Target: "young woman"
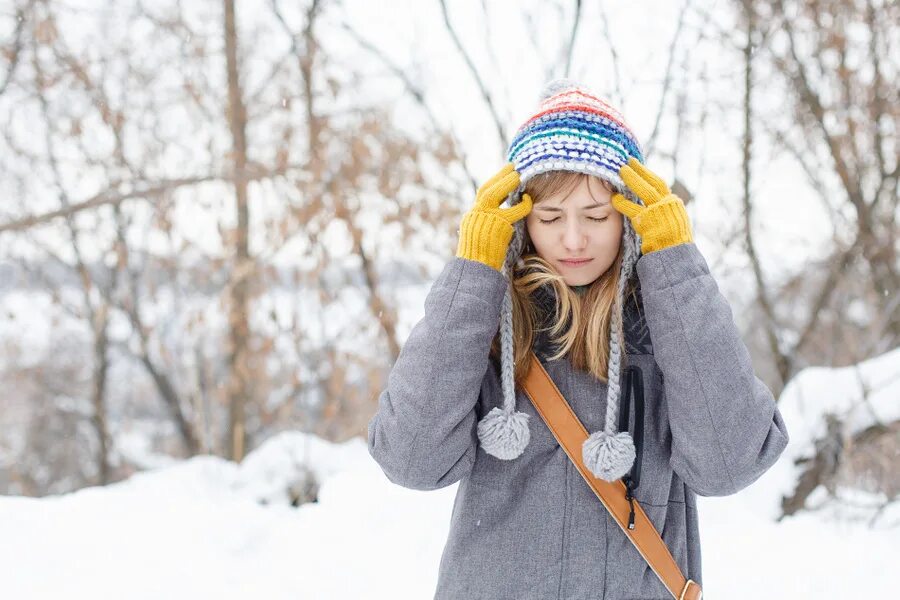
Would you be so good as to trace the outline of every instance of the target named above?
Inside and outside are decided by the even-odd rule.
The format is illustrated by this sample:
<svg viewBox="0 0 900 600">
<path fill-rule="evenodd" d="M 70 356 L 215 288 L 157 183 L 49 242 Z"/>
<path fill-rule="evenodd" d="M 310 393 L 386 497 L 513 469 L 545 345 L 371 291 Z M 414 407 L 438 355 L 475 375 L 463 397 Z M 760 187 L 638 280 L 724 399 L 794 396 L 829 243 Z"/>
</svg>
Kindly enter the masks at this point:
<svg viewBox="0 0 900 600">
<path fill-rule="evenodd" d="M 684 576 L 702 585 L 700 543 L 696 496 L 726 496 L 747 487 L 775 463 L 787 444 L 788 434 L 769 388 L 757 377 L 728 306 L 695 243 L 683 202 L 643 164 L 642 150 L 621 115 L 588 89 L 569 80 L 554 80 L 544 89 L 539 109 L 519 130 L 509 149 L 509 163 L 479 189 L 474 207 L 463 217 L 457 253 L 433 284 L 425 302 L 425 315 L 412 331 L 392 371 L 368 430 L 368 450 L 393 483 L 427 491 L 459 482 L 435 594 L 436 599 L 661 599 L 673 597 L 593 492 L 520 387 L 533 351 L 590 435 L 582 448 L 584 463 L 597 478 L 630 481 L 634 497 L 658 530 Z M 634 407 L 619 414 L 624 368 L 633 369 L 643 384 L 642 421 Z"/>
</svg>

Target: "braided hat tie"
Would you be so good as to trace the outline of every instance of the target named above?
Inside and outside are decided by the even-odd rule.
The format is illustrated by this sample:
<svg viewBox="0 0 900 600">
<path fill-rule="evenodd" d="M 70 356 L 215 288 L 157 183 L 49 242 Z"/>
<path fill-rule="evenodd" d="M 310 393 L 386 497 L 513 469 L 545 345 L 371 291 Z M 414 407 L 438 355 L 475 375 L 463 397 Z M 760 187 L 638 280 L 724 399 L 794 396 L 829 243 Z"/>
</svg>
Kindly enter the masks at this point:
<svg viewBox="0 0 900 600">
<path fill-rule="evenodd" d="M 520 174 L 520 186 L 506 198 L 510 207 L 517 204 L 528 180 L 540 173 L 552 170 L 564 170 L 594 175 L 608 182 L 628 199 L 639 204 L 644 204 L 625 184 L 617 173 L 631 155 L 643 162 L 643 153 L 634 135 L 619 112 L 591 91 L 569 79 L 556 79 L 549 82 L 542 91 L 538 111 L 519 128 L 508 150 L 508 158 Z M 640 254 L 640 239 L 628 220 L 624 218 L 622 239 L 623 257 L 610 329 L 610 353 L 608 365 L 607 406 L 604 428 L 589 435 L 582 448 L 584 462 L 594 475 L 608 481 L 615 481 L 628 473 L 635 459 L 635 447 L 629 432 L 617 432 L 620 393 L 621 349 L 619 337 L 623 329 L 623 299 L 625 282 L 631 277 Z M 522 264 L 521 258 L 525 236 L 525 222 L 521 220 L 514 224 L 514 233 L 501 271 L 509 282 L 502 302 L 500 319 L 502 407 L 495 407 L 478 422 L 477 431 L 480 443 L 485 452 L 499 459 L 511 460 L 521 455 L 530 442 L 529 414 L 516 410 L 511 292 L 513 266 Z"/>
</svg>

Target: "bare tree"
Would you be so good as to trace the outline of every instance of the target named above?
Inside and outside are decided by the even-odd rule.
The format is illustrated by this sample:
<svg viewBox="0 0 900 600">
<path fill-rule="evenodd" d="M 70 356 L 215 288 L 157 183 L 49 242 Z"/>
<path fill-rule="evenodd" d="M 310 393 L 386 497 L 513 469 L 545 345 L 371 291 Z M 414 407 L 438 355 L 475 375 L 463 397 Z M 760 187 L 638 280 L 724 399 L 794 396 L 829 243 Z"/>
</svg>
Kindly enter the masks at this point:
<svg viewBox="0 0 900 600">
<path fill-rule="evenodd" d="M 887 82 L 896 77 L 900 64 L 891 27 L 900 17 L 896 3 L 791 2 L 765 3 L 743 0 L 739 4 L 740 23 L 747 32 L 745 50 L 744 236 L 757 285 L 757 297 L 768 347 L 782 386 L 806 364 L 843 365 L 857 363 L 900 343 L 900 280 L 896 253 L 898 194 L 898 159 L 893 149 L 900 120 L 900 105 L 886 101 L 891 93 Z M 777 285 L 765 282 L 750 221 L 754 208 L 750 190 L 753 123 L 794 158 L 813 189 L 818 190 L 825 213 L 834 219 L 833 251 L 822 259 L 811 259 L 807 268 Z M 858 488 L 872 484 L 861 464 L 891 462 L 880 452 L 897 453 L 897 423 L 880 423 L 852 435 L 840 417 L 829 415 L 825 434 L 815 441 L 815 454 L 800 461 L 801 475 L 793 491 L 782 500 L 785 516 L 807 508 L 809 495 L 822 485 L 833 499 L 839 479 Z M 781 84 L 790 102 L 789 120 L 776 115 L 753 115 L 752 93 L 756 68 L 771 70 L 764 83 L 769 90 Z M 897 473 L 881 471 L 873 489 L 887 493 L 890 503 L 898 496 L 891 482 Z M 867 314 L 868 318 L 850 317 L 850 309 Z M 871 459 L 851 460 L 860 450 Z"/>
<path fill-rule="evenodd" d="M 229 317 L 230 348 L 228 353 L 229 381 L 228 388 L 230 453 L 232 460 L 241 461 L 246 451 L 246 427 L 245 404 L 252 399 L 250 356 L 248 350 L 249 336 L 249 284 L 254 270 L 248 247 L 250 212 L 248 202 L 248 184 L 245 172 L 247 162 L 246 111 L 242 97 L 243 92 L 239 78 L 238 51 L 238 36 L 236 28 L 234 0 L 224 0 L 224 29 L 228 90 L 228 120 L 233 143 L 232 155 L 234 172 L 235 204 L 237 223 L 233 233 L 234 265 L 229 284 L 230 294 Z"/>
<path fill-rule="evenodd" d="M 776 139 L 791 150 L 817 188 L 825 189 L 820 177 L 834 183 L 841 195 L 829 194 L 821 199 L 828 204 L 840 199 L 852 210 L 855 220 L 849 233 L 840 222 L 834 225 L 841 228 L 839 249 L 829 262 L 848 264 L 844 254 L 856 254 L 864 261 L 873 294 L 872 313 L 886 316 L 882 330 L 870 332 L 879 338 L 867 344 L 869 352 L 881 352 L 900 343 L 900 312 L 892 298 L 900 287 L 896 252 L 898 193 L 897 185 L 900 168 L 888 131 L 896 132 L 900 123 L 900 105 L 886 101 L 891 93 L 886 74 L 896 75 L 898 69 L 896 49 L 890 48 L 897 38 L 890 36 L 890 25 L 898 20 L 897 4 L 821 2 L 758 4 L 754 10 L 768 16 L 766 23 L 772 42 L 766 49 L 771 63 L 783 77 L 793 98 L 795 122 L 803 135 L 782 131 Z M 825 280 L 813 306 L 826 306 L 830 296 L 840 289 L 829 276 Z M 810 314 L 800 339 L 808 343 L 822 312 Z M 868 33 L 865 39 L 857 39 L 845 33 L 855 24 Z M 801 348 L 787 354 L 796 358 Z"/>
<path fill-rule="evenodd" d="M 103 300 L 95 301 L 92 293 L 96 282 L 83 257 L 80 239 L 80 233 L 70 216 L 66 221 L 67 231 L 75 263 L 75 268 L 80 280 L 84 306 L 93 341 L 93 362 L 91 395 L 93 410 L 91 419 L 97 438 L 97 484 L 106 484 L 110 479 L 109 442 L 109 432 L 107 424 L 106 392 L 109 361 L 107 350 L 109 343 L 108 323 L 110 308 L 108 303 Z M 38 99 L 43 119 L 44 141 L 48 162 L 60 205 L 69 206 L 69 199 L 60 171 L 54 124 L 47 99 L 44 93 L 47 87 L 44 70 L 37 53 L 34 49 L 31 53 Z M 55 28 L 50 17 L 43 25 L 48 28 Z M 114 279 L 110 285 L 116 285 Z"/>
<path fill-rule="evenodd" d="M 744 223 L 743 224 L 746 249 L 751 265 L 756 285 L 758 302 L 764 316 L 764 328 L 770 353 L 776 365 L 780 381 L 776 392 L 783 388 L 790 375 L 789 359 L 782 350 L 779 341 L 780 325 L 775 314 L 773 303 L 769 296 L 769 288 L 764 276 L 759 255 L 757 251 L 753 227 L 753 213 L 754 205 L 751 193 L 751 167 L 753 160 L 753 110 L 754 48 L 759 46 L 757 26 L 753 6 L 748 2 L 744 4 L 746 39 L 743 52 L 744 66 L 744 92 L 743 101 L 744 123 L 744 137 L 742 162 L 743 180 L 742 198 Z"/>
<path fill-rule="evenodd" d="M 27 19 L 17 29 L 17 70 L 9 69 L 4 90 L 18 99 L 10 114 L 46 100 L 42 121 L 49 124 L 59 161 L 37 148 L 15 128 L 4 128 L 1 177 L 18 191 L 0 219 L 0 236 L 19 252 L 5 255 L 44 286 L 32 292 L 65 299 L 66 318 L 88 325 L 87 351 L 72 355 L 73 360 L 94 357 L 91 384 L 70 391 L 75 396 L 95 399 L 92 411 L 69 411 L 47 404 L 25 413 L 34 430 L 80 419 L 106 431 L 104 444 L 91 444 L 93 454 L 109 456 L 106 480 L 117 479 L 143 463 L 115 443 L 120 434 L 137 426 L 153 436 L 153 451 L 187 455 L 206 450 L 239 459 L 256 443 L 280 429 L 299 427 L 339 439 L 363 431 L 383 374 L 400 347 L 397 310 L 402 298 L 393 283 L 427 275 L 419 258 L 423 249 L 451 247 L 458 222 L 458 190 L 472 182 L 453 136 L 435 124 L 435 134 L 423 143 L 393 124 L 390 107 L 336 99 L 355 92 L 336 76 L 323 41 L 318 18 L 328 4 L 314 0 L 303 6 L 271 2 L 272 11 L 242 17 L 233 2 L 213 6 L 219 21 L 198 20 L 180 5 L 165 8 L 136 0 L 126 12 L 111 4 L 95 14 L 97 20 L 117 20 L 106 44 L 87 50 L 69 42 L 70 27 L 60 6 L 41 2 L 22 4 Z M 290 48 L 285 57 L 266 59 L 267 78 L 245 77 L 244 59 L 261 48 L 260 36 L 288 36 Z M 317 327 L 350 291 L 365 299 L 367 311 L 342 318 L 336 331 Z M 94 317 L 73 309 L 60 266 L 88 283 L 82 294 Z M 348 252 L 340 256 L 320 241 L 335 223 L 343 226 Z M 18 381 L 31 374 L 37 391 L 54 382 L 10 363 L 0 376 Z M 27 472 L 33 463 L 25 461 L 18 479 L 29 493 L 42 494 L 51 486 Z M 208 248 L 194 232 L 209 224 L 222 250 Z M 60 163 L 50 198 L 40 175 L 53 172 L 53 162 Z M 45 85 L 38 85 L 28 66 L 40 56 Z M 276 199 L 279 210 L 254 212 L 257 189 L 261 203 Z M 423 177 L 425 162 L 447 176 L 430 182 Z M 286 270 L 284 257 L 299 247 L 303 260 Z M 137 380 L 122 382 L 115 374 L 138 365 Z M 209 62 L 225 65 L 224 77 L 210 78 Z M 219 215 L 227 207 L 236 217 L 236 228 Z M 284 315 L 284 293 L 291 294 L 292 315 Z M 30 446 L 50 461 L 50 445 Z M 152 24 L 153 46 L 139 41 Z M 93 252 L 78 259 L 65 247 Z M 72 476 L 66 484 L 76 488 L 86 482 Z M 349 339 L 357 339 L 352 352 L 340 347 Z"/>
</svg>

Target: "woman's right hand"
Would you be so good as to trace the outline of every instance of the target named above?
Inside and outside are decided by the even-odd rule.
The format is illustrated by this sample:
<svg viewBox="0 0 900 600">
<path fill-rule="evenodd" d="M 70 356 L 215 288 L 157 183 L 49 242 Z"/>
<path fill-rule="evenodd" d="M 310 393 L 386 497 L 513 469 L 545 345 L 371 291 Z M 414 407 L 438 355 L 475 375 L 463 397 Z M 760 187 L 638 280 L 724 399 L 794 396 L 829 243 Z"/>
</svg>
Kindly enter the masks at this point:
<svg viewBox="0 0 900 600">
<path fill-rule="evenodd" d="M 461 223 L 458 247 L 456 256 L 478 261 L 500 271 L 504 262 L 513 233 L 513 224 L 528 215 L 532 208 L 532 200 L 529 194 L 523 194 L 521 202 L 512 207 L 500 209 L 500 205 L 509 194 L 519 186 L 521 176 L 514 169 L 513 163 L 509 162 L 502 169 L 479 188 L 474 206 L 464 216 Z"/>
</svg>

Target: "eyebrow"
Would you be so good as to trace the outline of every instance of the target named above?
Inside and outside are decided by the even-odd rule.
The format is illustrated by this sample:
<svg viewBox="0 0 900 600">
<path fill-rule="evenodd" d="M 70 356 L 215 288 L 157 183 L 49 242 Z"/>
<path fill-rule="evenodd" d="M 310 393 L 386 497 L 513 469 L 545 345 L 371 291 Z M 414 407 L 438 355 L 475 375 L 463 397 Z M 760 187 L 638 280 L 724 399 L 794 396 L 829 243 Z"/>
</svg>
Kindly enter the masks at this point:
<svg viewBox="0 0 900 600">
<path fill-rule="evenodd" d="M 535 206 L 534 209 L 549 212 L 562 212 L 561 208 L 549 206 Z M 586 210 L 609 205 L 609 202 L 603 203 L 596 203 L 595 203 L 582 207 L 582 210 Z"/>
</svg>

